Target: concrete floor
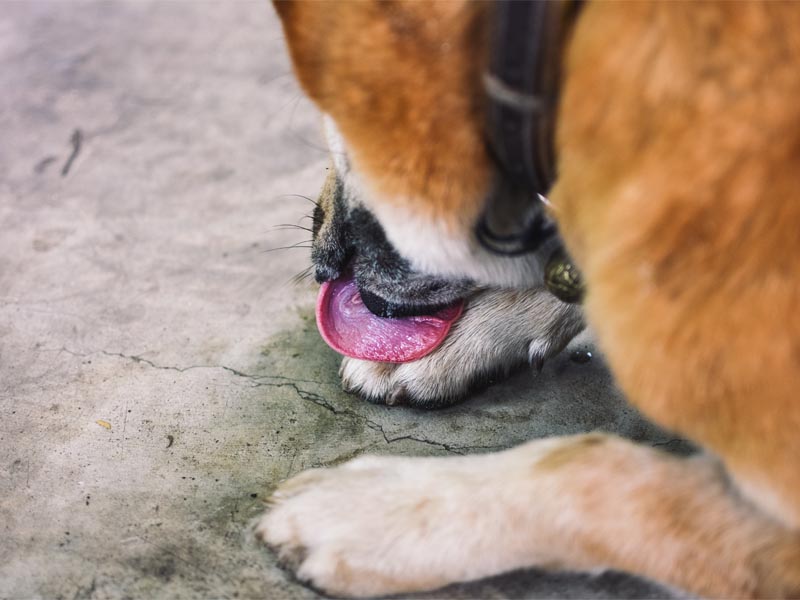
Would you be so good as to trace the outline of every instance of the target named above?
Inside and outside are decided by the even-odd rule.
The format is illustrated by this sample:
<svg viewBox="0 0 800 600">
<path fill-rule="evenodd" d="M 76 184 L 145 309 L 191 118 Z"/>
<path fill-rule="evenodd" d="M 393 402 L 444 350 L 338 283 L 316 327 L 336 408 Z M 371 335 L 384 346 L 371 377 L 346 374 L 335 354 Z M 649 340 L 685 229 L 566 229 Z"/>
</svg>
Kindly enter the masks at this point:
<svg viewBox="0 0 800 600">
<path fill-rule="evenodd" d="M 339 391 L 336 355 L 322 344 L 313 324 L 314 287 L 289 282 L 309 262 L 307 249 L 266 250 L 306 240 L 305 232 L 275 230 L 275 224 L 298 222 L 312 205 L 292 194 L 315 195 L 325 173 L 326 160 L 316 114 L 291 77 L 278 25 L 267 2 L 42 2 L 2 3 L 0 18 L 0 340 L 0 598 L 260 597 L 313 598 L 318 595 L 292 581 L 248 535 L 248 526 L 262 509 L 261 500 L 279 481 L 307 467 L 334 464 L 363 452 L 441 455 L 505 448 L 535 436 L 603 429 L 659 444 L 682 445 L 650 427 L 622 402 L 599 358 L 578 364 L 567 353 L 548 364 L 540 376 L 526 371 L 455 408 L 432 413 L 372 406 Z M 621 575 L 547 575 L 533 571 L 451 588 L 425 597 L 667 597 L 667 591 Z M 592 343 L 585 337 L 572 345 L 585 348 Z"/>
</svg>

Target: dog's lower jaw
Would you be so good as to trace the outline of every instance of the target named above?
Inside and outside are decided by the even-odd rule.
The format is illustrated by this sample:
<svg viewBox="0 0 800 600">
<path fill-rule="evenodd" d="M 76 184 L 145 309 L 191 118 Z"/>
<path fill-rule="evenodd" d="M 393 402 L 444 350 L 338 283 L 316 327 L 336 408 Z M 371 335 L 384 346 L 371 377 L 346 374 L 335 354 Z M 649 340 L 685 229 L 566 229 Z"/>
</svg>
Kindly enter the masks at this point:
<svg viewBox="0 0 800 600">
<path fill-rule="evenodd" d="M 561 351 L 584 327 L 580 308 L 560 302 L 541 287 L 523 291 L 509 290 L 482 291 L 470 298 L 463 314 L 442 345 L 431 354 L 412 362 L 400 364 L 380 363 L 344 358 L 340 370 L 343 388 L 376 403 L 404 404 L 420 408 L 438 408 L 450 405 L 464 398 L 470 390 L 496 376 L 505 376 L 512 370 L 529 363 L 539 370 L 545 360 Z"/>
</svg>

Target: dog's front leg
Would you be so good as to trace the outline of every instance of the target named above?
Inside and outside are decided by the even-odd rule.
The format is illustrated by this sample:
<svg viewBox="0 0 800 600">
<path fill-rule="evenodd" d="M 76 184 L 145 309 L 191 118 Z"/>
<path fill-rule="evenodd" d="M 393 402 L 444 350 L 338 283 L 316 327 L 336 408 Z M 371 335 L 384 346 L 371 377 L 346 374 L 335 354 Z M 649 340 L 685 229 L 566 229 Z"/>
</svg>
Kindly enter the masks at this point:
<svg viewBox="0 0 800 600">
<path fill-rule="evenodd" d="M 708 596 L 741 597 L 776 597 L 800 591 L 800 538 L 759 514 L 732 493 L 718 465 L 705 457 L 681 459 L 607 435 L 587 435 L 536 441 L 503 453 L 454 458 L 362 457 L 336 468 L 307 471 L 284 484 L 272 496 L 273 507 L 257 526 L 257 532 L 302 579 L 327 592 L 347 596 L 373 596 L 423 590 L 530 566 L 576 569 L 616 568 L 629 571 Z"/>
</svg>

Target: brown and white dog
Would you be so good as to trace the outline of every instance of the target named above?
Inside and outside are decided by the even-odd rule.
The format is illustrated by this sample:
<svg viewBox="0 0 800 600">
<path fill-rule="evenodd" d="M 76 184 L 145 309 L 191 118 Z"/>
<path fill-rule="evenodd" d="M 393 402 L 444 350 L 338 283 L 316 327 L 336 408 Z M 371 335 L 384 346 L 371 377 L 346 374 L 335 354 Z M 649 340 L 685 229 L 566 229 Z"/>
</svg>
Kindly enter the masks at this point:
<svg viewBox="0 0 800 600">
<path fill-rule="evenodd" d="M 370 596 L 427 589 L 523 567 L 626 570 L 709 597 L 800 597 L 800 239 L 800 3 L 609 3 L 589 2 L 583 9 L 566 50 L 557 139 L 560 177 L 550 197 L 562 233 L 588 284 L 585 310 L 618 381 L 631 402 L 654 421 L 697 442 L 707 453 L 689 458 L 676 457 L 605 434 L 539 440 L 502 453 L 458 458 L 360 458 L 333 469 L 307 471 L 280 487 L 257 531 L 305 580 L 334 595 Z M 277 3 L 297 73 L 307 93 L 336 125 L 347 185 L 381 225 L 389 242 L 414 269 L 427 274 L 497 286 L 536 286 L 541 271 L 533 259 L 493 256 L 475 241 L 474 231 L 497 173 L 484 142 L 483 69 L 487 52 L 490 3 L 452 2 Z"/>
</svg>

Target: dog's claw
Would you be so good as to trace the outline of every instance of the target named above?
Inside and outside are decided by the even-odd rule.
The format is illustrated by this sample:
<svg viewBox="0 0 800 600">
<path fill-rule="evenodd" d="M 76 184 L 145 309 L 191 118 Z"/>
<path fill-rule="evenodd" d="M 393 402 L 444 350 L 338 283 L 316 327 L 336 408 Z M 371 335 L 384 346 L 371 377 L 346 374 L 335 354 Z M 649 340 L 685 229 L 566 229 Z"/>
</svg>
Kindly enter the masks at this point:
<svg viewBox="0 0 800 600">
<path fill-rule="evenodd" d="M 528 361 L 531 366 L 536 369 L 539 374 L 542 370 L 546 359 L 549 354 L 549 346 L 545 341 L 544 343 L 540 340 L 535 340 L 528 345 Z"/>
<path fill-rule="evenodd" d="M 406 387 L 401 385 L 394 388 L 388 395 L 385 400 L 385 404 L 388 406 L 398 406 L 407 404 L 408 398 Z"/>
</svg>

